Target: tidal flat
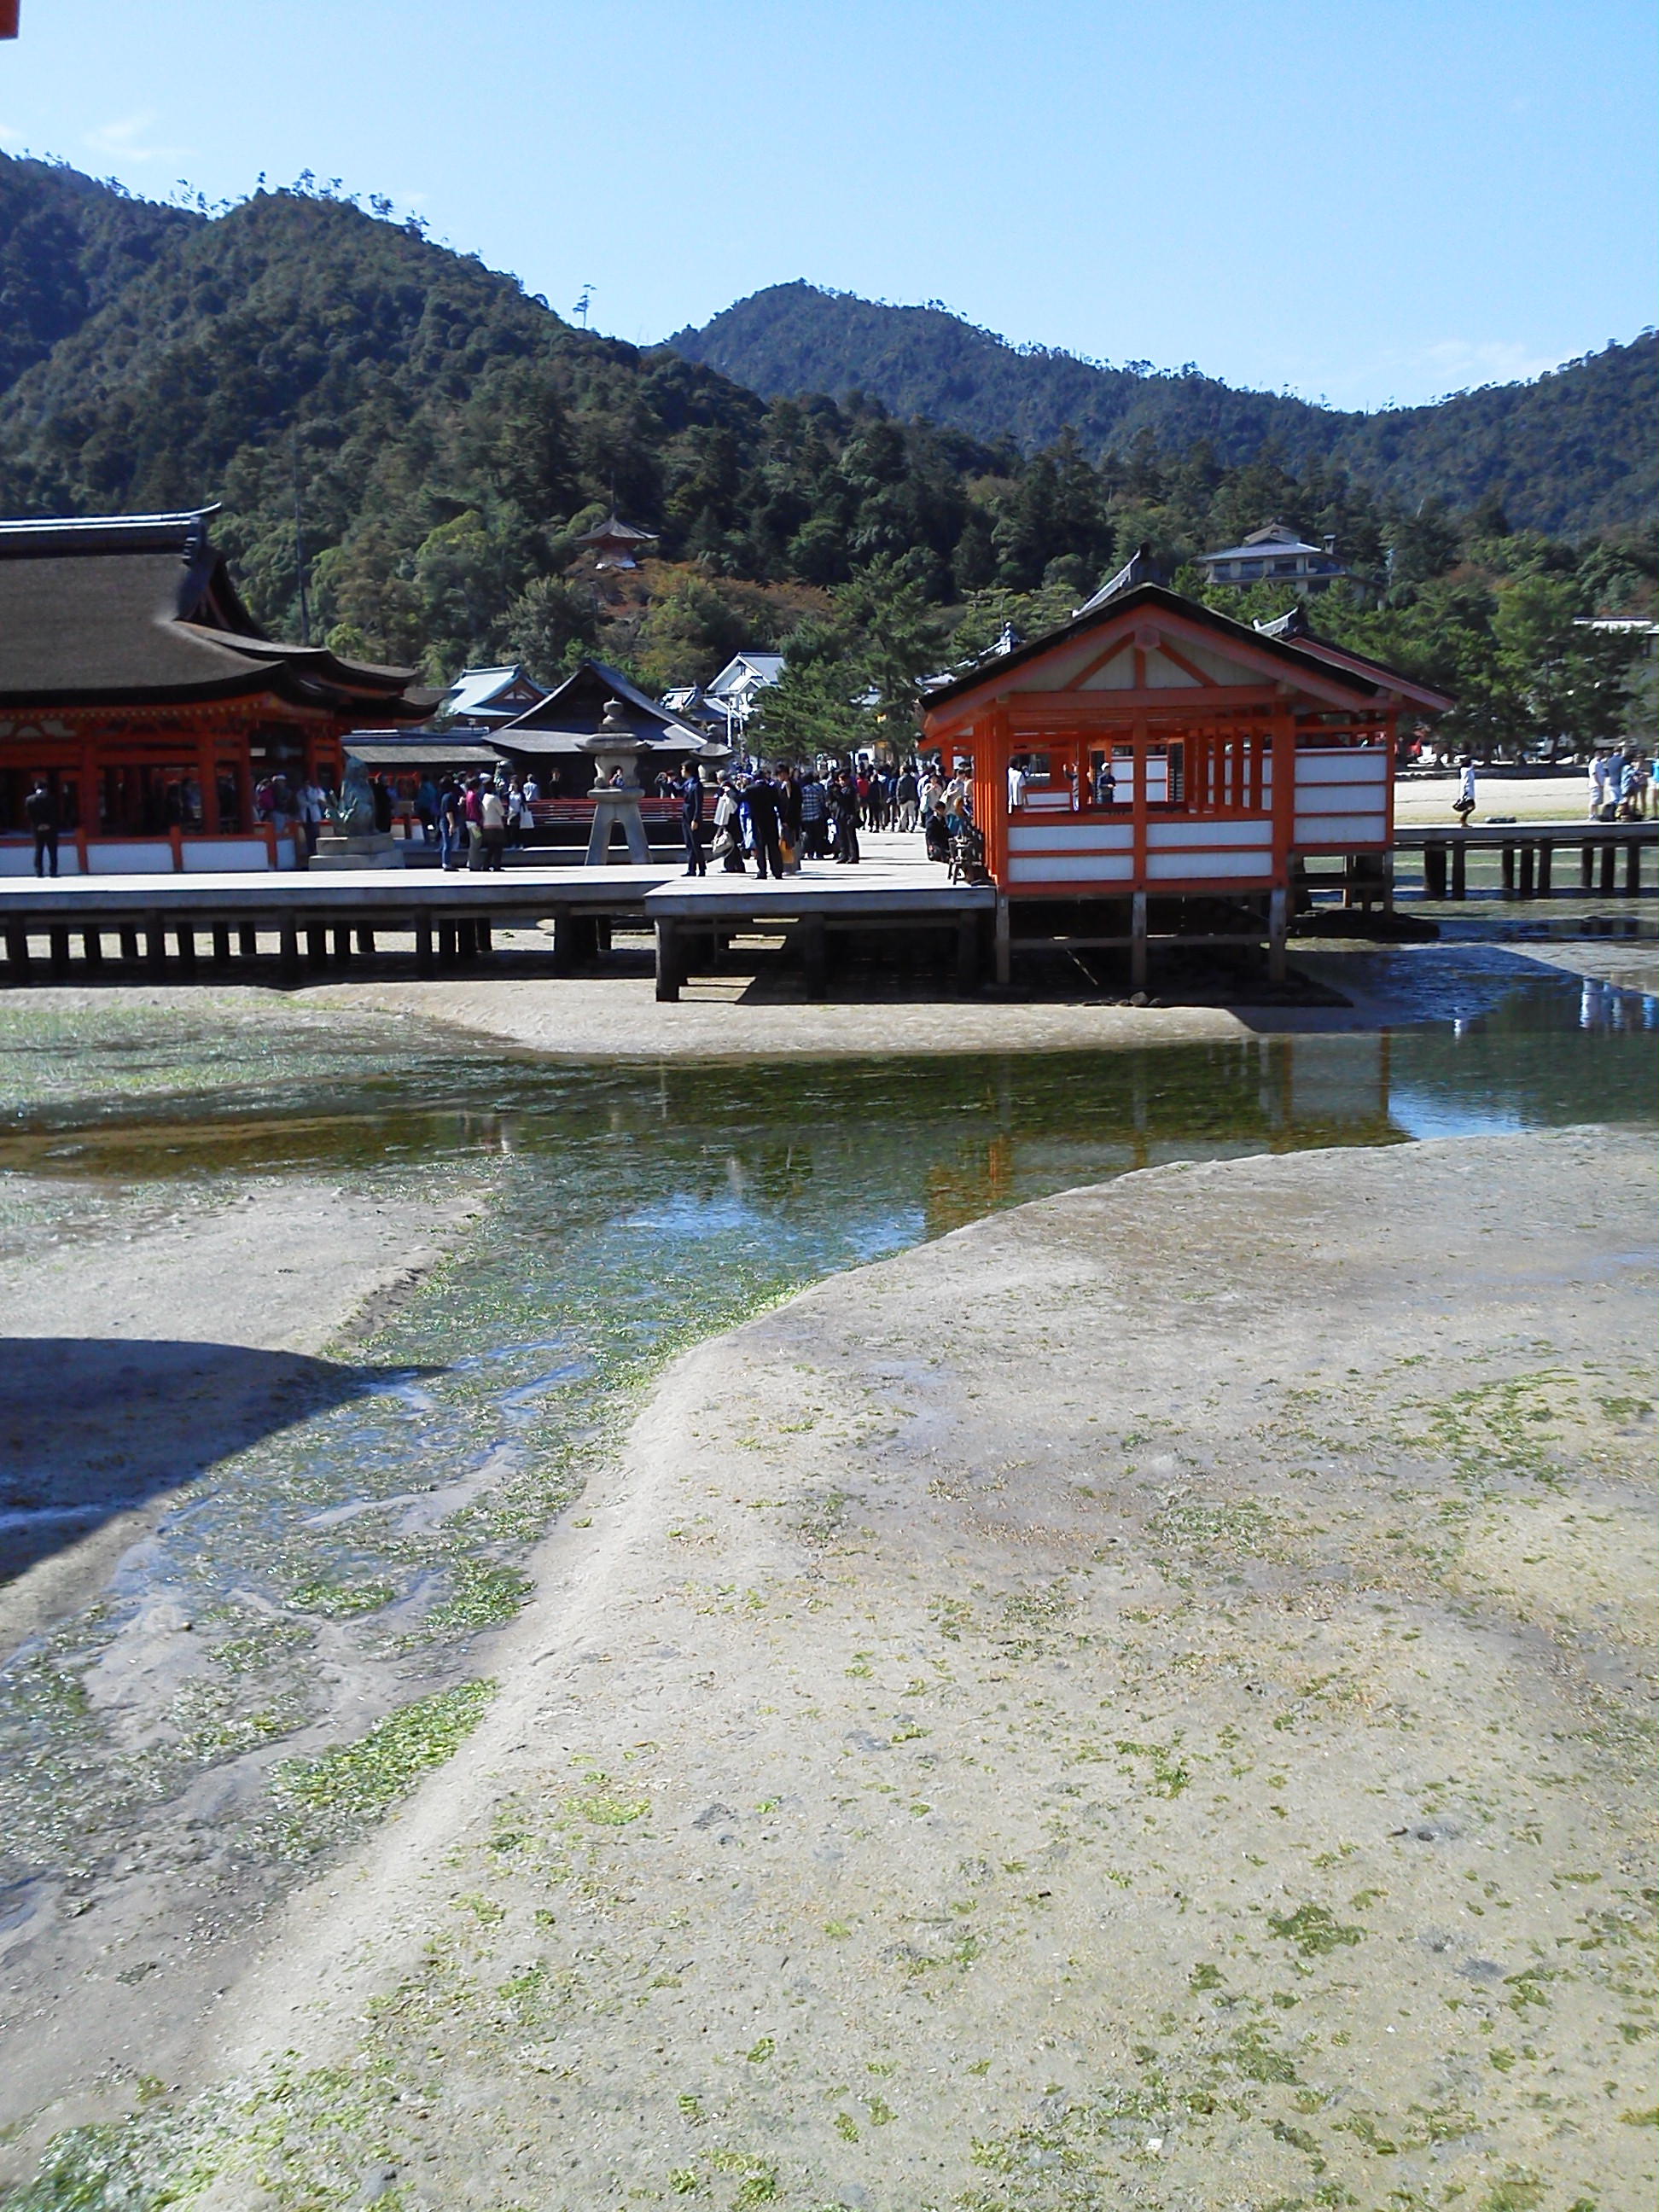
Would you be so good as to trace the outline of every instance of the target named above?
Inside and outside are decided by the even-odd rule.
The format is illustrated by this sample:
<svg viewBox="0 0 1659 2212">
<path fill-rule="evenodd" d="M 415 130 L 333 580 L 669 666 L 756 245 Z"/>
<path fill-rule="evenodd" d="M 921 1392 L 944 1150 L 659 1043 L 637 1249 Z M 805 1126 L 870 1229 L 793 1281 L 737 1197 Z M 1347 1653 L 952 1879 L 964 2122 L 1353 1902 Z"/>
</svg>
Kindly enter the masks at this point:
<svg viewBox="0 0 1659 2212">
<path fill-rule="evenodd" d="M 547 1546 L 599 1544 L 612 1494 L 691 1352 L 773 1404 L 748 1336 L 803 1286 L 907 1250 L 926 1269 L 964 1224 L 1103 1176 L 1329 1146 L 1376 1148 L 1452 1130 L 1474 1159 L 1509 1130 L 1650 1117 L 1651 1041 L 1640 995 L 1480 959 L 1447 969 L 1416 1023 L 1376 1035 L 1248 1036 L 1086 1053 L 737 1066 L 557 1063 L 381 1008 L 249 993 L 33 994 L 5 1004 L 0 1074 L 14 1108 L 0 1191 L 21 1488 L 8 1476 L 5 1534 L 33 1558 L 0 1605 L 27 1601 L 6 1678 L 6 2165 L 21 2203 L 349 2203 L 384 2170 L 387 2202 L 610 2204 L 625 2185 L 584 2156 L 554 2185 L 588 2120 L 614 2136 L 553 2063 L 603 1983 L 605 2011 L 624 2019 L 600 1857 L 658 1833 L 660 1728 L 569 1751 L 575 1765 L 480 1805 L 478 1774 L 509 1726 L 544 1750 L 544 1723 L 515 1723 L 533 1668 L 586 1622 L 598 1669 L 659 1647 L 656 1694 L 713 1712 L 682 1643 L 628 1617 L 625 1582 L 659 1544 L 695 1560 L 702 1534 L 669 1506 L 573 1579 Z M 520 2112 L 514 2071 L 342 2036 L 328 1986 L 359 1939 L 373 1946 L 371 2016 L 409 1978 L 394 1923 L 432 1955 L 508 1924 L 520 1950 L 499 1978 L 546 2047 L 513 2133 L 544 2178 L 509 2182 L 464 2129 L 450 2153 L 392 2124 L 409 2098 Z M 923 2196 L 923 2166 L 846 2148 L 899 2142 L 896 2100 L 863 2120 L 848 2083 L 826 2166 L 720 2139 L 625 2187 L 719 2203 L 1083 2204 L 1049 2186 L 1077 2147 L 1038 2144 L 1030 2193 L 975 2197 L 977 2166 Z M 476 1884 L 433 1909 L 422 1885 L 484 1823 L 495 1866 L 515 1863 L 545 1814 L 574 1850 L 576 1917 L 556 1942 L 556 1898 L 514 1911 Z M 799 1509 L 750 1499 L 739 1526 L 784 1526 L 822 1567 L 860 1528 L 853 1489 L 805 1486 Z M 784 1407 L 720 1447 L 717 1486 L 812 1448 L 823 1413 Z M 919 1305 L 888 1425 L 915 1376 L 951 1367 L 966 1319 Z M 337 1920 L 319 1960 L 305 1944 L 412 1837 L 421 1857 L 378 1893 L 382 1928 Z M 742 1780 L 689 1812 L 734 1838 L 772 1790 Z M 664 1875 L 698 1897 L 664 1906 L 657 1947 L 699 1922 L 713 1874 L 699 1862 Z M 884 1565 L 867 1601 L 950 1660 L 945 1630 L 912 1622 Z M 1188 1532 L 1200 1559 L 1237 1540 L 1242 1504 Z M 67 1498 L 42 1480 L 54 1468 L 102 1469 L 100 1494 Z M 1042 1642 L 1054 1577 L 994 1600 L 1030 1608 Z M 1136 1722 L 1121 1741 L 1151 1745 L 1169 1778 L 1192 1761 Z M 714 1600 L 714 1618 L 761 1616 L 742 1582 Z M 825 1431 L 851 1474 L 878 1435 Z M 983 1633 L 971 1583 L 938 1618 Z M 1307 1920 L 1310 1959 L 1360 1948 Z M 135 1401 L 132 1344 L 162 1385 Z M 684 2039 L 720 2017 L 711 1984 Z M 584 1927 L 603 1956 L 562 1955 Z M 296 1986 L 322 2014 L 285 2016 Z M 1029 1697 L 1000 1693 L 1027 1734 Z M 748 1939 L 710 1918 L 714 1947 Z M 249 1355 L 294 1364 L 247 1376 Z M 794 1753 L 830 1756 L 810 1728 Z"/>
</svg>

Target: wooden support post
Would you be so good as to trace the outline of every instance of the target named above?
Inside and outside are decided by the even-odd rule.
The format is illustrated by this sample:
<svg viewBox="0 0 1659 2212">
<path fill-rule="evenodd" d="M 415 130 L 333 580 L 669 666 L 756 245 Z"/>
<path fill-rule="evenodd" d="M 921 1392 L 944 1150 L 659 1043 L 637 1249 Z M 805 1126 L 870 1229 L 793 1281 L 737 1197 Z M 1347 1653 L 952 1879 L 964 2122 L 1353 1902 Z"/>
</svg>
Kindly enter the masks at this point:
<svg viewBox="0 0 1659 2212">
<path fill-rule="evenodd" d="M 1537 884 L 1538 895 L 1541 899 L 1552 896 L 1552 877 L 1553 847 L 1550 840 L 1540 841 L 1538 849 L 1538 872 Z"/>
<path fill-rule="evenodd" d="M 1012 948 L 1010 902 L 1006 893 L 999 892 L 994 926 L 994 980 L 1000 988 L 1009 988 L 1012 977 Z"/>
<path fill-rule="evenodd" d="M 301 975 L 298 924 L 291 915 L 283 915 L 279 924 L 279 981 L 286 988 L 296 988 L 301 981 Z"/>
<path fill-rule="evenodd" d="M 1381 866 L 1382 887 L 1382 904 L 1384 913 L 1392 913 L 1395 907 L 1395 855 L 1391 848 L 1381 856 Z"/>
<path fill-rule="evenodd" d="M 459 962 L 468 964 L 477 957 L 477 948 L 476 926 L 471 919 L 458 921 L 455 931 L 457 956 Z"/>
<path fill-rule="evenodd" d="M 975 910 L 967 909 L 959 914 L 957 925 L 957 983 L 959 989 L 967 992 L 977 991 L 981 981 L 980 934 L 979 917 Z"/>
<path fill-rule="evenodd" d="M 1289 912 L 1288 892 L 1283 889 L 1274 889 L 1268 896 L 1268 971 L 1270 982 L 1276 985 L 1285 983 L 1286 974 L 1286 946 Z"/>
<path fill-rule="evenodd" d="M 456 933 L 454 926 L 449 923 L 440 923 L 437 931 L 437 956 L 440 965 L 445 967 L 454 964 L 456 958 Z"/>
<path fill-rule="evenodd" d="M 1501 849 L 1502 890 L 1504 897 L 1513 897 L 1516 890 L 1516 848 L 1514 844 L 1506 841 Z"/>
<path fill-rule="evenodd" d="M 1447 891 L 1447 848 L 1442 842 L 1426 842 L 1424 848 L 1424 896 L 1429 899 L 1443 900 Z"/>
<path fill-rule="evenodd" d="M 9 921 L 6 926 L 5 934 L 8 966 L 15 980 L 26 980 L 30 968 L 29 935 L 26 925 Z"/>
<path fill-rule="evenodd" d="M 124 961 L 137 963 L 141 956 L 138 930 L 134 927 L 124 925 L 118 932 L 120 956 Z"/>
<path fill-rule="evenodd" d="M 602 952 L 608 953 L 612 950 L 612 921 L 611 916 L 596 917 L 593 924 L 594 933 L 595 953 Z"/>
<path fill-rule="evenodd" d="M 1534 895 L 1535 847 L 1529 842 L 1520 847 L 1518 895 L 1522 900 L 1531 900 Z"/>
<path fill-rule="evenodd" d="M 571 930 L 572 917 L 567 908 L 556 908 L 551 916 L 551 963 L 554 975 L 560 977 L 569 973 L 572 955 Z"/>
<path fill-rule="evenodd" d="M 307 930 L 307 955 L 309 964 L 314 969 L 325 966 L 327 960 L 327 933 L 325 927 L 319 925 L 308 925 Z"/>
<path fill-rule="evenodd" d="M 433 930 L 429 921 L 422 915 L 417 914 L 411 921 L 414 939 L 416 971 L 418 977 L 431 977 L 436 970 Z"/>
<path fill-rule="evenodd" d="M 1612 895 L 1614 890 L 1614 883 L 1617 847 L 1611 842 L 1601 847 L 1601 857 L 1600 890 L 1603 896 Z"/>
<path fill-rule="evenodd" d="M 351 954 L 351 933 L 349 926 L 336 924 L 332 929 L 332 962 L 337 967 L 344 968 L 349 964 Z"/>
<path fill-rule="evenodd" d="M 88 969 L 101 969 L 103 957 L 102 933 L 94 927 L 82 933 L 82 945 L 83 956 Z"/>
<path fill-rule="evenodd" d="M 252 960 L 258 957 L 258 932 L 256 927 L 245 925 L 239 927 L 239 952 L 241 958 Z"/>
<path fill-rule="evenodd" d="M 372 958 L 375 952 L 375 933 L 372 927 L 360 927 L 356 930 L 356 947 L 357 954 L 362 957 Z"/>
<path fill-rule="evenodd" d="M 1624 890 L 1626 896 L 1633 896 L 1639 894 L 1640 884 L 1640 844 L 1633 838 L 1626 845 L 1626 878 Z"/>
<path fill-rule="evenodd" d="M 827 932 L 824 917 L 818 913 L 804 916 L 799 927 L 807 990 L 812 997 L 822 997 L 827 989 L 828 970 Z"/>
<path fill-rule="evenodd" d="M 145 916 L 146 964 L 149 974 L 158 980 L 165 976 L 167 962 L 166 936 L 161 915 L 153 912 Z"/>
<path fill-rule="evenodd" d="M 225 926 L 215 927 L 212 932 L 212 958 L 216 967 L 222 968 L 228 965 L 231 958 L 229 930 Z"/>
<path fill-rule="evenodd" d="M 1144 993 L 1146 987 L 1148 967 L 1148 903 L 1146 892 L 1137 890 L 1132 896 L 1130 965 L 1131 988 L 1133 993 Z"/>
<path fill-rule="evenodd" d="M 1463 901 L 1467 896 L 1467 846 L 1464 839 L 1459 838 L 1452 848 L 1450 898 L 1455 901 Z"/>
<path fill-rule="evenodd" d="M 678 1002 L 680 988 L 678 929 L 675 920 L 661 916 L 655 921 L 655 995 L 658 1002 Z"/>
<path fill-rule="evenodd" d="M 179 928 L 177 933 L 178 952 L 181 973 L 187 977 L 193 977 L 196 972 L 197 953 L 194 927 Z"/>
<path fill-rule="evenodd" d="M 64 978 L 69 975 L 70 956 L 70 933 L 67 927 L 54 927 L 48 933 L 50 972 L 54 978 Z"/>
<path fill-rule="evenodd" d="M 1592 891 L 1594 884 L 1595 848 L 1587 838 L 1582 844 L 1580 849 L 1580 890 L 1587 894 Z"/>
<path fill-rule="evenodd" d="M 486 919 L 482 919 L 474 923 L 476 951 L 480 956 L 487 956 L 493 952 L 493 944 L 490 922 Z"/>
</svg>

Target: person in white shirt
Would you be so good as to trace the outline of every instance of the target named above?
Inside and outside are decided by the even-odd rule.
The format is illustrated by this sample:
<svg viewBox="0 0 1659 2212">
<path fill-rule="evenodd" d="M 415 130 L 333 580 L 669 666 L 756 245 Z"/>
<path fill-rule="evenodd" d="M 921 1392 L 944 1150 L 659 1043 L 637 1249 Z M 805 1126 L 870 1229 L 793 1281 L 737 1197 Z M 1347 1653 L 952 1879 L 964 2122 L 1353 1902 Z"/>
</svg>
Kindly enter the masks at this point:
<svg viewBox="0 0 1659 2212">
<path fill-rule="evenodd" d="M 299 789 L 296 800 L 308 855 L 314 855 L 321 828 L 327 817 L 327 796 L 313 779 L 308 779 Z"/>
<path fill-rule="evenodd" d="M 479 866 L 485 871 L 499 871 L 502 867 L 507 820 L 506 805 L 501 794 L 492 787 L 487 786 L 481 794 L 480 805 L 483 855 Z"/>
<path fill-rule="evenodd" d="M 1587 820 L 1600 820 L 1606 799 L 1607 762 L 1604 754 L 1597 750 L 1592 757 L 1588 766 Z"/>
<path fill-rule="evenodd" d="M 1460 780 L 1457 797 L 1453 803 L 1453 810 L 1465 826 L 1476 805 L 1475 772 L 1471 757 L 1466 755 L 1460 761 Z"/>
<path fill-rule="evenodd" d="M 1016 757 L 1010 763 L 1008 772 L 1008 805 L 1011 813 L 1024 806 L 1026 796 L 1027 781 L 1023 757 Z"/>
</svg>

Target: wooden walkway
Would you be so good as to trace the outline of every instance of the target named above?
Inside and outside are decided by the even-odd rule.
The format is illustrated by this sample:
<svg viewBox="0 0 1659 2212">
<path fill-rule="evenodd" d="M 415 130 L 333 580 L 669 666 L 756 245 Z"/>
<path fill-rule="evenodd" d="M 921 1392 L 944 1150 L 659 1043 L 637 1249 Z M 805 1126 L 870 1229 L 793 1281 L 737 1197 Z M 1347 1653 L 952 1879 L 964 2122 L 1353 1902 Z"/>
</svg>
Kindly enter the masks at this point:
<svg viewBox="0 0 1659 2212">
<path fill-rule="evenodd" d="M 1551 822 L 1474 824 L 1468 827 L 1399 827 L 1394 834 L 1394 852 L 1419 851 L 1424 858 L 1424 898 L 1462 901 L 1468 897 L 1468 861 L 1470 852 L 1498 852 L 1504 896 L 1523 900 L 1548 897 L 1555 894 L 1554 865 L 1557 854 L 1577 852 L 1577 882 L 1559 886 L 1579 895 L 1637 896 L 1641 889 L 1642 853 L 1659 842 L 1659 820 L 1633 823 Z M 1618 882 L 1621 854 L 1623 882 Z"/>
<path fill-rule="evenodd" d="M 420 869 L 0 879 L 0 936 L 9 981 L 98 974 L 111 962 L 153 977 L 194 974 L 204 961 L 221 972 L 275 954 L 279 981 L 295 986 L 308 969 L 344 968 L 390 949 L 382 939 L 413 940 L 416 973 L 428 976 L 489 953 L 495 930 L 551 926 L 554 969 L 566 972 L 591 962 L 617 924 L 655 933 L 659 996 L 672 999 L 706 951 L 712 967 L 732 935 L 756 931 L 795 934 L 812 974 L 823 975 L 831 933 L 880 928 L 954 932 L 958 978 L 968 987 L 979 981 L 998 904 L 993 887 L 948 884 L 942 869 L 902 848 L 852 868 L 819 862 L 781 882 L 716 872 L 688 878 L 681 861 L 601 867 L 520 866 L 489 873 Z"/>
</svg>

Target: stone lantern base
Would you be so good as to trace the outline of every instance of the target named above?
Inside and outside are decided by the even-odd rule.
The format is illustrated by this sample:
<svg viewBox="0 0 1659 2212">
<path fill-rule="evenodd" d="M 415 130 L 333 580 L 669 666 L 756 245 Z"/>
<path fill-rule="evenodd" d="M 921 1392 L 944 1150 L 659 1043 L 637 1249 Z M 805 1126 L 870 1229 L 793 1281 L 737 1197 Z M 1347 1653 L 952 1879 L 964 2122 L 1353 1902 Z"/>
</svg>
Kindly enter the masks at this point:
<svg viewBox="0 0 1659 2212">
<path fill-rule="evenodd" d="M 402 868 L 405 865 L 404 854 L 390 832 L 374 831 L 359 834 L 323 833 L 319 838 L 316 850 L 307 864 L 311 870 L 342 870 Z"/>
</svg>

